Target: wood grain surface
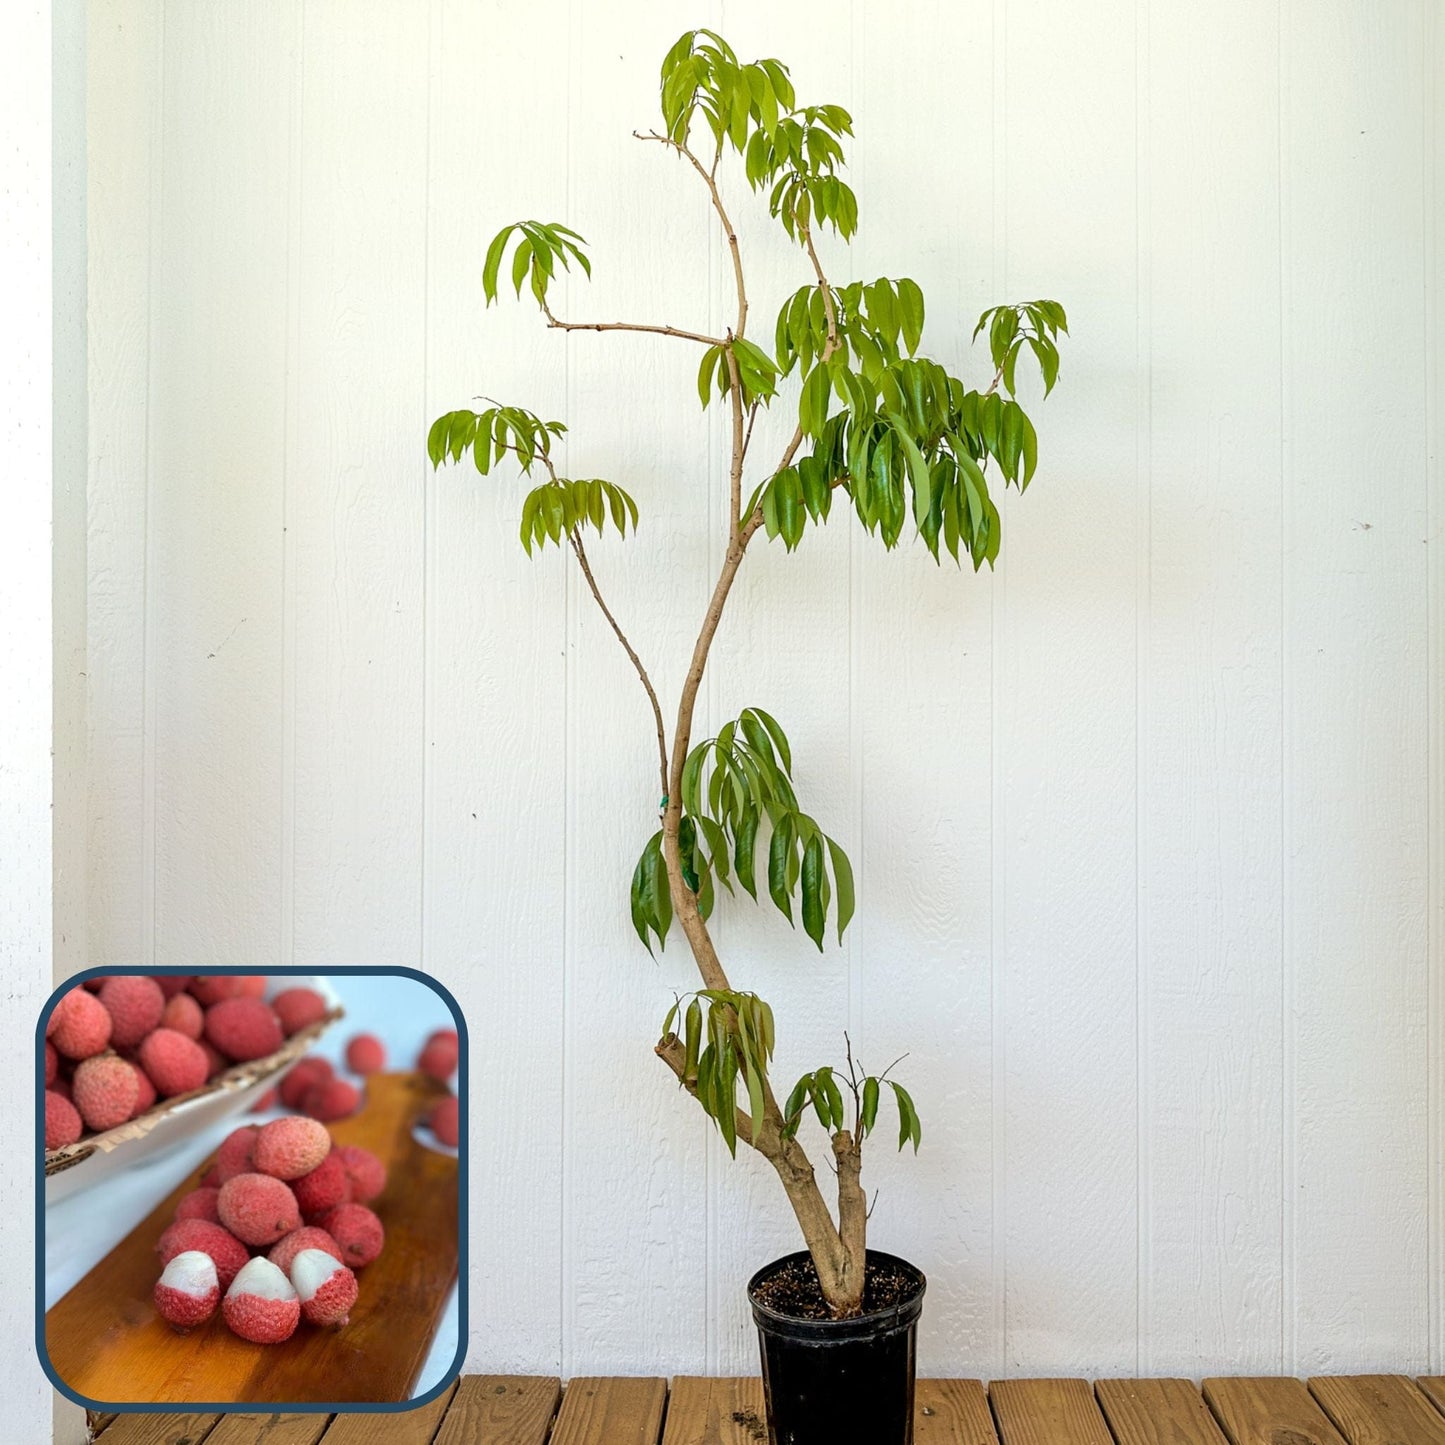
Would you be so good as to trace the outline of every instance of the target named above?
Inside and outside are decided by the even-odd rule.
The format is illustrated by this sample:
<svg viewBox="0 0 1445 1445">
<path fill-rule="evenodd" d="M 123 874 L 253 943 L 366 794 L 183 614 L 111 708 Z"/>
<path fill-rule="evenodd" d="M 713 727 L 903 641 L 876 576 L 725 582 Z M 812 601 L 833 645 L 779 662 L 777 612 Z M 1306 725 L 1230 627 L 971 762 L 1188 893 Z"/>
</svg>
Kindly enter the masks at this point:
<svg viewBox="0 0 1445 1445">
<path fill-rule="evenodd" d="M 917 1381 L 915 1395 L 915 1445 L 997 1445 L 997 1439 L 985 1389 L 980 1381 L 968 1379 L 922 1379 Z"/>
<path fill-rule="evenodd" d="M 989 1390 L 1002 1445 L 1113 1445 L 1113 1441 L 1086 1380 L 1068 1378 L 994 1381 Z"/>
<path fill-rule="evenodd" d="M 571 1380 L 566 1389 L 551 1438 L 551 1445 L 656 1445 L 662 1426 L 667 1400 L 667 1382 L 659 1378 L 583 1378 Z"/>
<path fill-rule="evenodd" d="M 1207 1378 L 1203 1383 L 1203 1394 L 1226 1432 L 1231 1445 L 1346 1445 L 1298 1379 L 1271 1377 Z"/>
<path fill-rule="evenodd" d="M 1310 1391 L 1339 1430 L 1347 1436 L 1352 1445 L 1445 1445 L 1445 1419 L 1409 1378 L 1396 1375 L 1314 1377 L 1307 1383 Z"/>
<path fill-rule="evenodd" d="M 188 1335 L 178 1335 L 155 1314 L 151 1294 L 160 1270 L 154 1244 L 198 1176 L 187 1179 L 47 1313 L 46 1346 L 55 1372 L 76 1392 L 101 1405 L 153 1402 L 233 1403 L 394 1402 L 410 1397 L 439 1323 L 458 1268 L 458 1162 L 415 1141 L 411 1129 L 438 1095 L 440 1087 L 414 1074 L 372 1075 L 362 1112 L 330 1126 L 336 1142 L 358 1144 L 375 1152 L 389 1168 L 388 1188 L 373 1205 L 386 1230 L 386 1246 L 378 1259 L 359 1273 L 360 1296 L 345 1330 L 323 1330 L 304 1324 L 281 1346 L 254 1345 L 232 1334 L 219 1315 Z"/>
<path fill-rule="evenodd" d="M 560 1381 L 554 1377 L 467 1376 L 461 1380 L 434 1445 L 468 1445 L 482 1440 L 488 1445 L 545 1445 L 551 1430 L 561 1393 Z"/>
<path fill-rule="evenodd" d="M 718 1378 L 678 1377 L 672 1381 L 662 1445 L 766 1445 L 767 1430 L 764 1398 L 761 1379 L 756 1378 Z"/>
<path fill-rule="evenodd" d="M 1118 1445 L 1226 1445 L 1225 1438 L 1196 1388 L 1189 1381 L 1178 1379 L 1114 1379 L 1096 1381 L 1095 1395 Z"/>
</svg>

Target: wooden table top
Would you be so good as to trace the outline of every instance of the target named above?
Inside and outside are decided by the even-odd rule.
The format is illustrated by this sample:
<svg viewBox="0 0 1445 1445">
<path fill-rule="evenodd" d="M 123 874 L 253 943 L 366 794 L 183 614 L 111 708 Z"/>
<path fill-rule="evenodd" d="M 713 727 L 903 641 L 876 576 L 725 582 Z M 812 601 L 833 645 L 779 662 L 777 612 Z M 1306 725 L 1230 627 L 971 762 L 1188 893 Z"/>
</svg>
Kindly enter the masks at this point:
<svg viewBox="0 0 1445 1445">
<path fill-rule="evenodd" d="M 917 1387 L 915 1445 L 1445 1445 L 1445 1377 L 1415 1380 L 1403 1375 L 1369 1376 L 1208 1378 L 1199 1389 L 1191 1381 L 1046 1379 L 983 1382 L 965 1379 L 920 1379 Z M 564 1387 L 556 1377 L 466 1376 L 427 1406 L 396 1415 L 195 1415 L 127 1414 L 93 1419 L 101 1445 L 758 1445 L 766 1440 L 761 1383 L 757 1378 L 610 1378 L 577 1378 Z"/>
</svg>

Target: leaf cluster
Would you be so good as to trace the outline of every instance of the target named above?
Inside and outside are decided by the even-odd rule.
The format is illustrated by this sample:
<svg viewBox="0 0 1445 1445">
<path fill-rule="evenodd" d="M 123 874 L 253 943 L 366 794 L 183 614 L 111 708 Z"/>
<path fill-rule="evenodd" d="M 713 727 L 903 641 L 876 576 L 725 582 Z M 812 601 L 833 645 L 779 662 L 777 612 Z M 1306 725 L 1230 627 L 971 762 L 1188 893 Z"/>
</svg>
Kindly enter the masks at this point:
<svg viewBox="0 0 1445 1445">
<path fill-rule="evenodd" d="M 821 1125 L 831 1136 L 848 1127 L 843 1094 L 832 1067 L 826 1066 L 805 1074 L 798 1080 L 783 1109 L 783 1133 L 788 1137 L 795 1136 L 810 1101 Z M 876 1124 L 882 1088 L 885 1084 L 894 1092 L 899 1117 L 898 1149 L 902 1150 L 911 1141 L 916 1153 L 921 1141 L 921 1122 L 909 1093 L 900 1083 L 887 1079 L 886 1075 L 844 1079 L 853 1093 L 854 1109 L 853 1132 L 858 1141 L 869 1136 Z"/>
<path fill-rule="evenodd" d="M 751 897 L 758 900 L 757 854 L 766 834 L 766 888 L 773 905 L 793 924 L 795 903 L 805 932 L 821 951 L 830 909 L 840 941 L 856 907 L 852 867 L 842 847 L 801 810 L 792 783 L 792 757 L 789 742 L 776 720 L 759 708 L 748 708 L 688 754 L 682 777 L 683 814 L 678 837 L 684 882 L 697 897 L 699 912 L 707 919 L 715 903 L 715 880 L 732 893 L 734 878 Z M 660 831 L 649 839 L 635 868 L 631 888 L 631 912 L 635 930 L 650 952 L 652 936 L 663 947 L 673 913 Z"/>
<path fill-rule="evenodd" d="M 638 508 L 631 496 L 615 484 L 599 479 L 572 480 L 556 479 L 542 484 L 528 494 L 523 505 L 520 528 L 521 541 L 530 556 L 534 545 L 541 546 L 550 541 L 558 544 L 580 527 L 591 525 L 601 536 L 609 517 L 619 533 L 625 536 L 629 519 L 635 532 L 638 520 Z"/>
<path fill-rule="evenodd" d="M 821 524 L 830 514 L 834 490 L 843 490 L 867 531 L 895 547 L 910 516 L 934 559 L 941 560 L 940 543 L 958 563 L 966 553 L 975 569 L 996 559 L 1001 539 L 1000 517 L 985 474 L 992 461 L 1006 484 L 1025 490 L 1037 466 L 1037 437 L 1029 417 L 1013 396 L 974 390 L 935 361 L 917 354 L 925 316 L 922 292 L 911 279 L 883 280 L 839 288 L 835 294 L 836 329 L 832 333 L 818 287 L 802 287 L 781 308 L 775 334 L 779 374 L 800 373 L 799 426 L 811 445 L 808 453 L 770 477 L 755 493 L 748 508 L 760 507 L 766 532 L 792 550 L 799 544 L 808 523 Z M 1062 309 L 1052 302 L 1035 302 L 986 312 L 985 322 L 1000 339 L 1000 366 L 1007 365 L 1009 382 L 1019 348 L 1027 343 L 1057 367 L 1053 317 L 1062 326 Z"/>
<path fill-rule="evenodd" d="M 531 412 L 519 407 L 493 406 L 479 413 L 464 409 L 446 413 L 434 422 L 428 434 L 427 451 L 435 470 L 447 459 L 457 463 L 466 451 L 471 450 L 477 471 L 485 476 L 507 451 L 515 454 L 523 473 L 529 473 L 534 463 L 540 460 L 550 469 L 551 442 L 566 432 L 566 426 L 558 421 L 544 421 Z"/>
<path fill-rule="evenodd" d="M 996 371 L 1011 396 L 1015 395 L 1015 370 L 1018 355 L 1025 344 L 1030 347 L 1040 368 L 1047 396 L 1055 384 L 1059 367 L 1057 335 L 1068 331 L 1066 314 L 1063 307 L 1055 301 L 1040 300 L 1019 305 L 1004 305 L 985 310 L 972 333 L 974 340 L 987 326 L 991 354 Z"/>
<path fill-rule="evenodd" d="M 483 270 L 483 287 L 488 307 L 497 299 L 499 272 L 509 242 L 515 233 L 521 236 L 512 258 L 511 279 L 517 297 L 530 276 L 531 289 L 539 304 L 545 309 L 547 289 L 559 266 L 570 271 L 571 261 L 575 259 L 589 279 L 592 274 L 589 259 L 581 248 L 587 243 L 579 234 L 560 224 L 529 221 L 508 224 L 494 237 L 487 252 Z"/>
<path fill-rule="evenodd" d="M 756 1140 L 765 1114 L 765 1083 L 775 1044 L 775 1028 L 772 1007 L 752 992 L 703 989 L 690 996 L 685 1008 L 680 997 L 669 1010 L 661 1030 L 664 1040 L 671 1036 L 680 1016 L 683 1026 L 684 1061 L 683 1084 L 692 1088 L 705 1111 L 716 1123 L 731 1153 L 736 1156 L 737 1085 L 741 1080 L 747 1091 L 752 1138 Z"/>
<path fill-rule="evenodd" d="M 687 31 L 665 56 L 661 70 L 661 105 L 666 137 L 678 146 L 686 145 L 694 119 L 700 117 L 712 135 L 717 158 L 728 145 L 743 156 L 746 178 L 754 190 L 769 186 L 769 210 L 794 240 L 801 240 L 815 220 L 831 225 L 846 241 L 857 231 L 857 196 L 836 173 L 845 160 L 840 137 L 852 135 L 852 118 L 843 107 L 833 104 L 798 107 L 787 67 L 773 58 L 742 64 L 731 47 L 710 29 Z"/>
</svg>

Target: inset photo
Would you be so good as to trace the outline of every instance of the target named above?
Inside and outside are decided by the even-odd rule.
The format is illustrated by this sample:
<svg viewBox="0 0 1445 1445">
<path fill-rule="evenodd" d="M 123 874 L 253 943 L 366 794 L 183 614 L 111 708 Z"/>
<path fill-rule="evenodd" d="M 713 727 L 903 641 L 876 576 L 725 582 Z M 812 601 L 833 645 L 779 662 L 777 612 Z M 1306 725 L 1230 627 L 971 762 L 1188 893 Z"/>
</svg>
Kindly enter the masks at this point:
<svg viewBox="0 0 1445 1445">
<path fill-rule="evenodd" d="M 455 1377 L 464 1351 L 464 1241 L 459 1226 L 465 1194 L 465 1027 L 449 993 L 411 970 L 351 969 L 319 974 L 284 969 L 271 974 L 88 971 L 55 993 L 37 1028 L 38 1229 L 43 1272 L 37 1346 L 55 1386 L 89 1408 L 370 1405 L 405 1409 L 433 1396 Z"/>
</svg>

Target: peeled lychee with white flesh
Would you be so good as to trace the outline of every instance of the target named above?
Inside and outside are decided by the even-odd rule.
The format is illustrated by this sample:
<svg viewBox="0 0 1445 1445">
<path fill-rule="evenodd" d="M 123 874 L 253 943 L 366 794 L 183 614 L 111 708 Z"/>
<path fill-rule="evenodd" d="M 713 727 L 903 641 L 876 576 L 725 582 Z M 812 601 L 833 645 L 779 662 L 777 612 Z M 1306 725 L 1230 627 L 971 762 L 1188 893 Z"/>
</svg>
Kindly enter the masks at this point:
<svg viewBox="0 0 1445 1445">
<path fill-rule="evenodd" d="M 221 1302 L 221 1292 L 215 1262 L 202 1251 L 190 1250 L 175 1255 L 166 1265 L 153 1291 L 153 1298 L 157 1312 L 179 1332 L 184 1333 L 208 1320 Z"/>
<path fill-rule="evenodd" d="M 257 1173 L 242 1173 L 223 1183 L 217 1197 L 217 1211 L 223 1226 L 244 1243 L 255 1247 L 270 1246 L 302 1224 L 296 1197 L 285 1183 L 268 1175 Z"/>
<path fill-rule="evenodd" d="M 258 1256 L 252 1259 L 233 1279 L 222 1303 L 223 1318 L 235 1334 L 254 1343 L 267 1344 L 279 1343 L 291 1337 L 299 1323 L 301 1306 L 297 1292 L 283 1272 L 266 1258 Z"/>
<path fill-rule="evenodd" d="M 298 1254 L 305 1250 L 327 1252 L 340 1263 L 341 1252 L 339 1247 L 327 1232 L 316 1226 L 304 1226 L 289 1234 L 271 1248 L 266 1257 L 289 1275 L 291 1265 Z"/>
<path fill-rule="evenodd" d="M 250 1153 L 255 1171 L 288 1181 L 297 1179 L 317 1168 L 330 1154 L 332 1146 L 331 1137 L 324 1124 L 310 1118 L 293 1116 L 275 1120 L 262 1126 L 256 1136 Z"/>
<path fill-rule="evenodd" d="M 220 1286 L 225 1289 L 250 1257 L 245 1245 L 221 1225 L 197 1218 L 179 1219 L 163 1231 L 155 1248 L 164 1266 L 179 1254 L 188 1251 L 199 1251 L 209 1256 L 215 1265 Z"/>
<path fill-rule="evenodd" d="M 292 1263 L 290 1273 L 291 1282 L 300 1300 L 302 1313 L 310 1323 L 320 1326 L 343 1326 L 348 1323 L 349 1311 L 357 1299 L 358 1287 L 354 1273 L 329 1253 L 319 1249 L 306 1249 L 297 1254 Z"/>
</svg>

